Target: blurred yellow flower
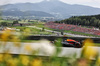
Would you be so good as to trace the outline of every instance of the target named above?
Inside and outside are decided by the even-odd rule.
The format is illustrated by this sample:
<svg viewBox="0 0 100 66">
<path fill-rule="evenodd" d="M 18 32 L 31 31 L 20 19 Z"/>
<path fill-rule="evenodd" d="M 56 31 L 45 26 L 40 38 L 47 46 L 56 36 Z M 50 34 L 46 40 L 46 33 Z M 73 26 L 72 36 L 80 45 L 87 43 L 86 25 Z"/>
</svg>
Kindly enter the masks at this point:
<svg viewBox="0 0 100 66">
<path fill-rule="evenodd" d="M 0 64 L 3 60 L 3 54 L 0 54 Z"/>
<path fill-rule="evenodd" d="M 7 65 L 8 66 L 17 66 L 18 60 L 19 59 L 14 58 L 9 54 L 4 54 L 4 61 L 6 61 Z"/>
<path fill-rule="evenodd" d="M 40 59 L 33 59 L 35 60 L 31 61 L 30 65 L 31 63 L 31 66 L 42 66 L 42 60 Z"/>
<path fill-rule="evenodd" d="M 25 45 L 25 50 L 30 51 L 32 51 L 32 47 L 29 45 Z"/>
<path fill-rule="evenodd" d="M 18 59 L 14 58 L 7 60 L 7 66 L 19 66 L 17 65 L 18 63 Z"/>
<path fill-rule="evenodd" d="M 83 42 L 84 46 L 94 46 L 94 43 L 92 39 L 87 39 Z"/>
<path fill-rule="evenodd" d="M 1 38 L 3 41 L 7 41 L 8 40 L 10 35 L 11 35 L 11 32 L 8 30 L 7 30 L 3 32 L 1 36 Z"/>
<path fill-rule="evenodd" d="M 19 61 L 18 58 L 14 58 L 14 60 L 13 60 L 16 65 L 17 65 Z"/>
<path fill-rule="evenodd" d="M 84 53 L 85 57 L 88 59 L 94 59 L 96 57 L 97 53 L 97 49 L 96 49 L 93 47 L 87 47 Z"/>
<path fill-rule="evenodd" d="M 97 53 L 97 49 L 93 47 L 94 45 L 93 41 L 90 39 L 86 39 L 84 42 L 83 52 L 84 51 L 83 53 L 85 58 L 90 59 L 90 58 L 94 59 L 96 57 Z"/>
<path fill-rule="evenodd" d="M 4 54 L 4 58 L 5 60 L 10 59 L 13 57 L 9 54 Z"/>
<path fill-rule="evenodd" d="M 22 63 L 24 66 L 28 66 L 30 61 L 29 62 L 29 57 L 27 56 L 22 56 L 21 59 Z"/>
<path fill-rule="evenodd" d="M 100 58 L 99 56 L 96 62 L 96 66 L 100 66 Z"/>
</svg>

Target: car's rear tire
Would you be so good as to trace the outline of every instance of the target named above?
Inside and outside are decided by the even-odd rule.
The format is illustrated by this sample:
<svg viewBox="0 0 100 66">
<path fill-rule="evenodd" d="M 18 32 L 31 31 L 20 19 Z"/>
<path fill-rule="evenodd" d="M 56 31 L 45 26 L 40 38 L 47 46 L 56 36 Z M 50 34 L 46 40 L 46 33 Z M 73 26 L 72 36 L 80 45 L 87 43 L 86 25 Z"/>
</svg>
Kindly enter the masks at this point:
<svg viewBox="0 0 100 66">
<path fill-rule="evenodd" d="M 76 48 L 81 48 L 81 45 L 77 43 L 75 43 L 74 46 Z"/>
</svg>

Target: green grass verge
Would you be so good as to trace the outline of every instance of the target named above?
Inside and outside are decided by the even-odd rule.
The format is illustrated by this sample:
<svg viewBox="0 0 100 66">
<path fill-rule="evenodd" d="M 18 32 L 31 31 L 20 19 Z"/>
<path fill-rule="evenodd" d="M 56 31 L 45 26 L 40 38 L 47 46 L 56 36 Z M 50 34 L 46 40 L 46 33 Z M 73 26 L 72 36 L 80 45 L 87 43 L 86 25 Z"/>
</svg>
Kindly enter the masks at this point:
<svg viewBox="0 0 100 66">
<path fill-rule="evenodd" d="M 26 43 L 30 42 L 28 43 L 33 42 L 37 42 L 39 40 L 21 40 L 21 42 L 28 42 Z"/>
<path fill-rule="evenodd" d="M 91 34 L 88 34 L 80 32 L 76 32 L 69 30 L 70 31 L 65 31 L 63 32 L 74 34 L 87 36 L 98 37 L 100 37 L 100 36 L 95 35 Z"/>
<path fill-rule="evenodd" d="M 17 26 L 19 27 L 14 27 L 14 28 L 22 30 L 20 31 L 25 31 L 23 30 L 27 28 L 28 30 L 29 28 L 31 32 L 30 35 L 36 35 L 40 34 L 45 35 L 50 35 L 55 34 L 55 33 L 44 31 L 43 31 L 40 29 L 38 29 L 30 27 L 23 27 Z"/>
<path fill-rule="evenodd" d="M 100 47 L 100 43 L 94 43 L 94 45 Z"/>
<path fill-rule="evenodd" d="M 13 23 L 13 20 L 0 20 L 0 24 L 2 22 Z"/>
</svg>

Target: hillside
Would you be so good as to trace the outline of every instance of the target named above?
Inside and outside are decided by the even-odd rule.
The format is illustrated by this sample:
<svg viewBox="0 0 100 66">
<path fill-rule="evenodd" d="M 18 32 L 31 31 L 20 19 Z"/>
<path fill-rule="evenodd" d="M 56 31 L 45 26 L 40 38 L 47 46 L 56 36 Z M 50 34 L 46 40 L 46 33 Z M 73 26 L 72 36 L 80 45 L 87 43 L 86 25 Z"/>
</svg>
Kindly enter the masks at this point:
<svg viewBox="0 0 100 66">
<path fill-rule="evenodd" d="M 67 24 L 80 25 L 84 26 L 95 27 L 100 28 L 100 15 L 93 15 L 89 16 L 74 16 L 68 19 L 65 19 L 60 21 L 56 21 L 56 23 L 63 23 Z"/>
<path fill-rule="evenodd" d="M 52 0 L 48 1 L 44 0 L 44 1 L 36 3 L 24 3 L 10 4 L 5 5 L 1 6 L 3 9 L 3 11 L 8 10 L 13 10 L 14 9 L 22 11 L 40 11 L 48 13 L 53 15 L 56 16 L 63 18 L 67 18 L 72 16 L 76 16 L 79 15 L 77 16 L 82 15 L 93 15 L 100 14 L 100 8 L 96 8 L 88 6 L 80 5 L 74 4 L 76 5 L 67 4 L 62 2 L 58 0 Z"/>
<path fill-rule="evenodd" d="M 3 11 L 2 15 L 5 16 L 32 16 L 45 17 L 54 17 L 54 16 L 48 13 L 40 11 L 23 11 L 25 12 L 16 10 L 12 11 L 14 10 L 10 11 L 6 10 L 8 11 Z"/>
</svg>

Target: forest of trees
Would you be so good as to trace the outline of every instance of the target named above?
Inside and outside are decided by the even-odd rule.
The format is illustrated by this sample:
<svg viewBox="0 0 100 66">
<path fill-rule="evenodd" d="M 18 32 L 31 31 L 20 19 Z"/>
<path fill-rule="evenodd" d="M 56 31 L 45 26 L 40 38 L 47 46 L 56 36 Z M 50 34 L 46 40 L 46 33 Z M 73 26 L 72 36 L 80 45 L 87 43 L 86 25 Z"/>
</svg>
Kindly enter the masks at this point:
<svg viewBox="0 0 100 66">
<path fill-rule="evenodd" d="M 71 24 L 76 25 L 89 26 L 93 27 L 100 28 L 100 15 L 96 15 L 92 16 L 74 16 L 68 19 L 63 20 L 59 21 L 55 21 L 56 23 L 60 23 Z"/>
</svg>

